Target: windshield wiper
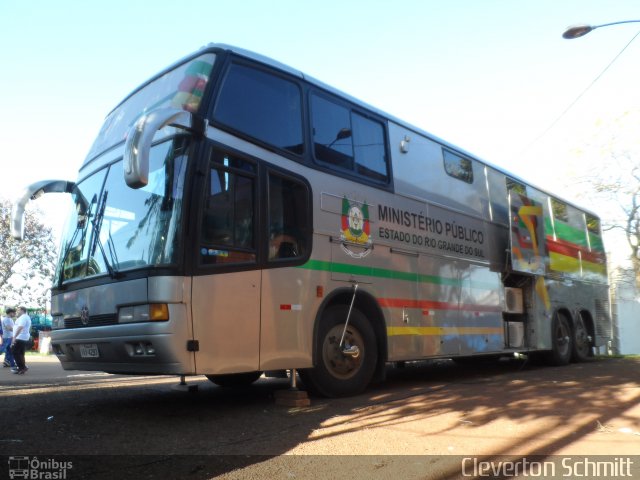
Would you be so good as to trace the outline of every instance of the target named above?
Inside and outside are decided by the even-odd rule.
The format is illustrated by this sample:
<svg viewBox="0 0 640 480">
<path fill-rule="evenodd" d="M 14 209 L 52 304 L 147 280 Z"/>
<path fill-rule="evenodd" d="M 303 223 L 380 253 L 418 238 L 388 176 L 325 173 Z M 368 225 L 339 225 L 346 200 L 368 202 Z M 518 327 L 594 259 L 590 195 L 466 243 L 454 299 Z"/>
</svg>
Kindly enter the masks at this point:
<svg viewBox="0 0 640 480">
<path fill-rule="evenodd" d="M 80 223 L 78 223 L 74 232 L 70 240 L 67 244 L 64 253 L 60 262 L 60 269 L 59 273 L 57 286 L 59 289 L 61 288 L 65 278 L 65 263 L 68 256 L 72 249 L 72 244 L 73 246 L 78 233 L 82 227 Z"/>
<path fill-rule="evenodd" d="M 91 218 L 92 212 L 91 212 L 93 205 L 96 203 L 95 194 L 90 205 L 74 183 L 72 193 L 76 194 L 76 203 L 78 207 L 78 220 L 76 224 L 76 228 L 70 240 L 65 247 L 64 253 L 60 262 L 60 269 L 57 287 L 62 288 L 65 277 L 65 263 L 74 245 L 79 232 L 82 230 L 82 239 L 79 245 L 83 245 L 88 230 L 87 227 L 87 219 Z"/>
<path fill-rule="evenodd" d="M 93 234 L 91 246 L 89 252 L 89 258 L 92 258 L 95 253 L 96 246 L 98 246 L 102 255 L 106 267 L 110 277 L 113 279 L 117 278 L 119 273 L 111 264 L 107 256 L 102 242 L 99 238 L 105 211 L 108 193 L 105 189 L 95 216 L 92 221 L 93 229 Z"/>
<path fill-rule="evenodd" d="M 108 234 L 108 239 L 107 244 L 112 262 L 113 264 L 118 265 L 119 265 L 119 261 L 117 255 L 115 244 L 113 240 L 113 238 L 111 234 L 111 229 L 109 229 Z"/>
</svg>

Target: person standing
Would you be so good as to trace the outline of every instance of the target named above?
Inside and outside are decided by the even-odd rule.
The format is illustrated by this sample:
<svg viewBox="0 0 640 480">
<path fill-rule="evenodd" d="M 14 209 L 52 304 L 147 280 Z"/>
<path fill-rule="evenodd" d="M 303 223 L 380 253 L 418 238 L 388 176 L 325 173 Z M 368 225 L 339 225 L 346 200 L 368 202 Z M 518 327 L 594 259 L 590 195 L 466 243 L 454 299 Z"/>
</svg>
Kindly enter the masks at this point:
<svg viewBox="0 0 640 480">
<path fill-rule="evenodd" d="M 25 307 L 19 307 L 18 312 L 19 316 L 15 322 L 12 343 L 13 353 L 17 368 L 12 369 L 12 373 L 20 374 L 24 374 L 28 369 L 25 362 L 25 352 L 27 344 L 30 339 L 31 320 Z"/>
<path fill-rule="evenodd" d="M 12 352 L 11 345 L 13 336 L 14 320 L 16 309 L 8 306 L 5 310 L 5 314 L 2 318 L 1 322 L 2 330 L 2 344 L 0 348 L 0 353 L 4 352 L 5 355 L 3 365 L 5 367 L 15 368 L 16 364 Z"/>
</svg>

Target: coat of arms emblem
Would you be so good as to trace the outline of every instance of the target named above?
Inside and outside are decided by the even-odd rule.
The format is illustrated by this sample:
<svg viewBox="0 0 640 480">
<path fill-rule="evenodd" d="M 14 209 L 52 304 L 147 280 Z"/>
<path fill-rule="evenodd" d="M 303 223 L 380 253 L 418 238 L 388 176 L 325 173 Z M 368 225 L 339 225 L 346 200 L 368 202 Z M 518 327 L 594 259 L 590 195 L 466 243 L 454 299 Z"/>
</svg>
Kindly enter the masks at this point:
<svg viewBox="0 0 640 480">
<path fill-rule="evenodd" d="M 369 210 L 369 206 L 365 203 L 350 202 L 345 195 L 342 202 L 342 210 L 341 239 L 343 242 L 343 248 L 350 256 L 360 258 L 365 256 L 369 253 L 371 244 Z M 355 244 L 366 249 L 361 252 L 355 252 L 348 248 L 348 244 Z"/>
</svg>

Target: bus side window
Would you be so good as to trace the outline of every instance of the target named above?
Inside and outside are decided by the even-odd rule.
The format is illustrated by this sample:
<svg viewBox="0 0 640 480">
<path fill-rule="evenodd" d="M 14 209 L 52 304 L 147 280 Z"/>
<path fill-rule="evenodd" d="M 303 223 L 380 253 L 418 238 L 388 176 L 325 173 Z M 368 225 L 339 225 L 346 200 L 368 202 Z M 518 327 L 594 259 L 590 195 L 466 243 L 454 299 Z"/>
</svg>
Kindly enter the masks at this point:
<svg viewBox="0 0 640 480">
<path fill-rule="evenodd" d="M 474 180 L 473 169 L 473 164 L 471 160 L 458 155 L 443 148 L 444 167 L 447 174 L 452 177 L 467 183 L 472 184 Z"/>
<path fill-rule="evenodd" d="M 585 214 L 586 219 L 586 223 L 588 232 L 597 236 L 601 236 L 601 228 L 600 219 L 588 213 Z"/>
<path fill-rule="evenodd" d="M 350 113 L 348 109 L 316 95 L 312 95 L 311 101 L 313 120 L 313 142 L 315 158 L 323 163 L 353 171 L 353 149 Z"/>
<path fill-rule="evenodd" d="M 353 112 L 353 138 L 357 173 L 362 176 L 381 182 L 386 181 L 388 176 L 386 152 L 384 134 L 384 128 L 382 124 Z"/>
<path fill-rule="evenodd" d="M 309 212 L 309 193 L 307 187 L 302 183 L 290 178 L 283 177 L 271 172 L 269 176 L 268 195 L 269 207 L 269 233 L 268 260 L 290 259 L 304 257 L 308 252 L 310 225 L 311 220 Z"/>
<path fill-rule="evenodd" d="M 316 161 L 334 170 L 348 172 L 364 179 L 378 183 L 386 183 L 389 177 L 384 126 L 381 122 L 360 114 L 353 109 L 329 100 L 314 93 L 311 97 L 311 110 L 313 141 L 313 151 Z"/>
<path fill-rule="evenodd" d="M 255 201 L 256 177 L 255 166 L 248 162 L 217 152 L 213 152 L 207 190 L 204 201 L 201 231 L 201 262 L 205 264 L 223 264 L 237 262 L 248 262 L 256 260 L 255 237 L 255 220 L 256 210 Z"/>
</svg>

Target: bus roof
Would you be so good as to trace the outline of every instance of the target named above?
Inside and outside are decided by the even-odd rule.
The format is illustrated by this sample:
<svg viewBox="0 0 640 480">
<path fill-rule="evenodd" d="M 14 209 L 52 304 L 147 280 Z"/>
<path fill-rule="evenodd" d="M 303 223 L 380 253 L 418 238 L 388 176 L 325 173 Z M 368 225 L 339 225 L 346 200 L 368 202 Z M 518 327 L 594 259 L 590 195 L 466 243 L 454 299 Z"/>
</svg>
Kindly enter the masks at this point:
<svg viewBox="0 0 640 480">
<path fill-rule="evenodd" d="M 564 202 L 584 212 L 599 217 L 595 213 L 555 195 L 540 187 L 507 170 L 481 158 L 439 137 L 373 106 L 288 65 L 261 54 L 238 47 L 223 43 L 210 43 L 184 57 L 155 75 L 131 92 L 117 107 L 137 91 L 176 66 L 181 64 L 188 59 L 208 51 L 225 51 L 263 64 L 303 80 L 317 87 L 334 94 L 356 105 L 361 107 L 413 132 L 481 163 L 521 183 Z"/>
</svg>

